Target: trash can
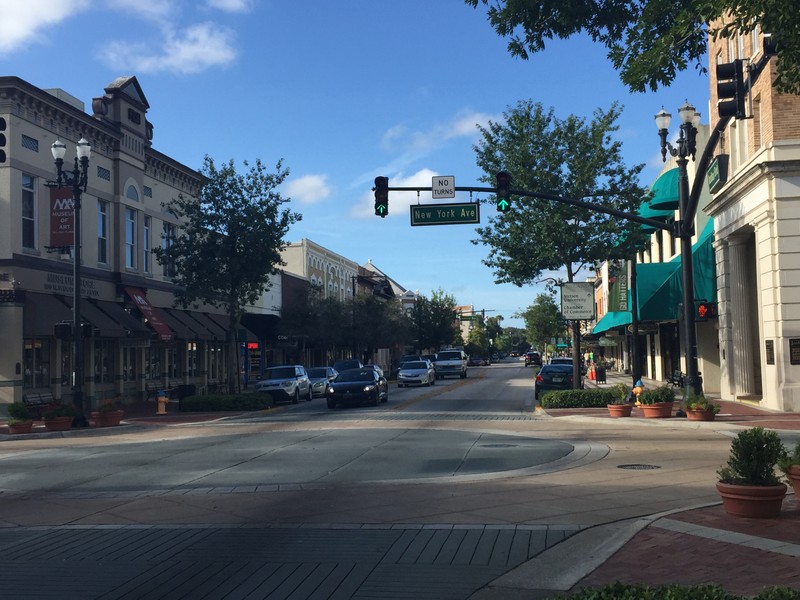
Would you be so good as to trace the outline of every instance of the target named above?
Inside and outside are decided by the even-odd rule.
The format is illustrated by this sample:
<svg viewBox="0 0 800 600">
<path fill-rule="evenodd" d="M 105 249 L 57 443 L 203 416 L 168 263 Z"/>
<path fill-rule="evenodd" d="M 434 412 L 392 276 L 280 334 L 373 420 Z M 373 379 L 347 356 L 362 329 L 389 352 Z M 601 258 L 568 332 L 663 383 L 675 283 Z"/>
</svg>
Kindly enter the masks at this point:
<svg viewBox="0 0 800 600">
<path fill-rule="evenodd" d="M 595 379 L 598 384 L 602 383 L 606 383 L 606 367 L 595 366 Z"/>
</svg>

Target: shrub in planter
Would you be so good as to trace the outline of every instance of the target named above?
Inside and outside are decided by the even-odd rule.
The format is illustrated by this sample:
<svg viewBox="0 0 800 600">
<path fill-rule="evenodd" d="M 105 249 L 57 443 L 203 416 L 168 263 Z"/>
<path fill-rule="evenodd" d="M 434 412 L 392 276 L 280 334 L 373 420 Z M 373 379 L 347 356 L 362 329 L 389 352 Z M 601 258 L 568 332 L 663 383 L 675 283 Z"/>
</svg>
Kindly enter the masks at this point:
<svg viewBox="0 0 800 600">
<path fill-rule="evenodd" d="M 772 486 L 782 484 L 775 471 L 775 467 L 782 458 L 786 456 L 786 451 L 777 432 L 759 427 L 755 427 L 750 429 L 739 432 L 732 442 L 730 453 L 726 466 L 717 471 L 719 481 L 725 483 L 758 486 Z"/>
<path fill-rule="evenodd" d="M 557 596 L 562 600 L 618 600 L 622 599 L 651 600 L 746 600 L 800 600 L 800 592 L 787 587 L 768 587 L 756 595 L 746 597 L 730 594 L 723 588 L 717 585 L 705 585 L 687 586 L 676 584 L 650 587 L 638 584 L 625 584 L 618 582 L 604 586 L 587 588 L 565 596 Z"/>
<path fill-rule="evenodd" d="M 604 408 L 609 404 L 613 402 L 616 396 L 612 388 L 604 388 L 600 389 L 578 390 L 555 390 L 542 393 L 539 400 L 540 404 L 543 408 Z"/>
<path fill-rule="evenodd" d="M 8 411 L 10 419 L 19 422 L 32 420 L 32 417 L 29 408 L 22 402 L 14 402 L 8 405 Z"/>
<path fill-rule="evenodd" d="M 673 389 L 668 386 L 662 386 L 657 388 L 648 390 L 646 389 L 641 392 L 638 397 L 639 404 L 652 404 L 668 402 L 675 402 L 675 394 Z"/>
<path fill-rule="evenodd" d="M 65 404 L 58 402 L 48 406 L 44 413 L 44 421 L 52 420 L 58 417 L 74 417 L 75 413 L 74 407 L 70 404 Z"/>
<path fill-rule="evenodd" d="M 624 384 L 616 384 L 610 387 L 609 389 L 613 397 L 613 401 L 607 404 L 619 405 L 627 404 L 628 395 L 630 390 L 628 386 Z"/>
<path fill-rule="evenodd" d="M 692 410 L 711 411 L 715 414 L 719 413 L 720 409 L 720 405 L 709 400 L 702 394 L 696 395 L 692 392 L 684 403 L 684 408 L 688 410 Z"/>
<path fill-rule="evenodd" d="M 266 393 L 255 393 L 251 394 L 210 394 L 198 396 L 191 396 L 183 399 L 180 404 L 180 410 L 186 412 L 238 411 L 256 411 L 272 407 L 274 403 L 271 396 Z"/>
</svg>

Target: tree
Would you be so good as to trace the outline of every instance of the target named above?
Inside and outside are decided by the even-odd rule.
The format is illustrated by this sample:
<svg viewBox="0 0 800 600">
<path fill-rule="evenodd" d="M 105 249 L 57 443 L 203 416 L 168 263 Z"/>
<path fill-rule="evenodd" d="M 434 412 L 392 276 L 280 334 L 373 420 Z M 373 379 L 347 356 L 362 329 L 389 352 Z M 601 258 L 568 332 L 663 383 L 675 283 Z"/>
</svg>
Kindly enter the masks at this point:
<svg viewBox="0 0 800 600">
<path fill-rule="evenodd" d="M 800 94 L 800 14 L 795 3 L 784 0 L 684 0 L 680 2 L 669 0 L 600 0 L 566 3 L 560 0 L 520 1 L 508 0 L 464 0 L 471 7 L 487 6 L 488 20 L 499 36 L 509 38 L 508 47 L 510 54 L 526 60 L 530 54 L 544 50 L 548 39 L 565 38 L 583 32 L 606 47 L 609 58 L 630 90 L 638 92 L 669 85 L 678 73 L 693 63 L 700 71 L 705 71 L 708 36 L 729 38 L 739 33 L 748 33 L 756 27 L 772 34 L 778 57 L 778 76 L 774 83 L 779 91 Z"/>
<path fill-rule="evenodd" d="M 553 296 L 548 294 L 538 294 L 533 304 L 519 315 L 524 319 L 526 326 L 526 336 L 532 346 L 546 352 L 548 344 L 548 340 L 562 336 L 567 327 L 566 323 Z"/>
<path fill-rule="evenodd" d="M 433 292 L 430 299 L 423 295 L 418 295 L 410 315 L 417 350 L 436 349 L 449 345 L 455 344 L 459 336 L 459 332 L 455 314 L 456 301 L 454 297 L 446 293 L 441 288 Z"/>
<path fill-rule="evenodd" d="M 563 120 L 556 117 L 552 108 L 546 111 L 539 102 L 521 101 L 513 109 L 504 113 L 505 123 L 489 121 L 488 128 L 480 127 L 482 138 L 475 147 L 478 165 L 484 172 L 482 181 L 493 182 L 496 173 L 503 170 L 512 176 L 512 189 L 543 192 L 576 199 L 594 197 L 599 204 L 627 212 L 634 212 L 648 192 L 638 184 L 638 176 L 644 165 L 627 168 L 623 162 L 620 142 L 612 140 L 621 109 L 614 103 L 608 111 L 596 110 L 591 121 L 571 115 Z M 511 283 L 520 286 L 535 282 L 543 272 L 564 269 L 567 281 L 572 282 L 580 271 L 606 259 L 612 253 L 623 232 L 631 231 L 628 223 L 600 212 L 554 201 L 526 198 L 517 201 L 517 206 L 491 219 L 489 225 L 476 230 L 480 237 L 472 243 L 482 243 L 490 248 L 490 255 L 482 262 L 493 268 L 497 283 Z M 573 325 L 574 346 L 579 353 L 579 327 L 577 321 Z"/>
<path fill-rule="evenodd" d="M 279 160 L 274 173 L 269 173 L 259 159 L 251 167 L 246 160 L 243 166 L 251 168 L 244 174 L 237 173 L 233 160 L 218 168 L 212 159 L 206 155 L 201 173 L 207 178 L 197 199 L 180 196 L 164 206 L 179 219 L 178 233 L 174 239 L 165 240 L 164 247 L 153 249 L 159 263 L 174 266 L 174 281 L 178 288 L 176 303 L 185 307 L 197 301 L 224 308 L 230 320 L 225 339 L 228 346 L 228 385 L 231 392 L 235 391 L 238 378 L 236 336 L 244 308 L 257 302 L 265 290 L 269 289 L 270 275 L 278 273 L 276 266 L 283 264 L 280 252 L 290 225 L 301 220 L 302 215 L 282 206 L 290 201 L 274 190 L 287 178 L 288 172 Z"/>
</svg>

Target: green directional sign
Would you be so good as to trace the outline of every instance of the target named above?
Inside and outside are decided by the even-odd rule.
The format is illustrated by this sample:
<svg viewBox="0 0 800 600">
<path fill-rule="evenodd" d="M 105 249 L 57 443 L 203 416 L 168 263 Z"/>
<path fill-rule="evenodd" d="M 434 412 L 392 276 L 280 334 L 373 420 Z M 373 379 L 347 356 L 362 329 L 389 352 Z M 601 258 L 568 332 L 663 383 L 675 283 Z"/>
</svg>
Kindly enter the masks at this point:
<svg viewBox="0 0 800 600">
<path fill-rule="evenodd" d="M 479 204 L 475 203 L 449 203 L 447 204 L 438 204 L 412 205 L 410 208 L 411 226 L 461 224 L 480 224 L 480 215 Z"/>
</svg>

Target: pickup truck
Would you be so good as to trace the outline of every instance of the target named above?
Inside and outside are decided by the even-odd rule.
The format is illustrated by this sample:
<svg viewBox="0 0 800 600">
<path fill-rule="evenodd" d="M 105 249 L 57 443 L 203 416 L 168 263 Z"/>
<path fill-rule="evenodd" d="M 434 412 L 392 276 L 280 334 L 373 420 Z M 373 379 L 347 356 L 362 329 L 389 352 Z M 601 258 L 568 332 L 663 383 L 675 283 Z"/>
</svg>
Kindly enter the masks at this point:
<svg viewBox="0 0 800 600">
<path fill-rule="evenodd" d="M 463 379 L 467 377 L 467 355 L 461 350 L 442 350 L 437 353 L 437 359 L 435 364 L 436 378 L 441 379 L 447 376 L 458 376 Z"/>
</svg>

